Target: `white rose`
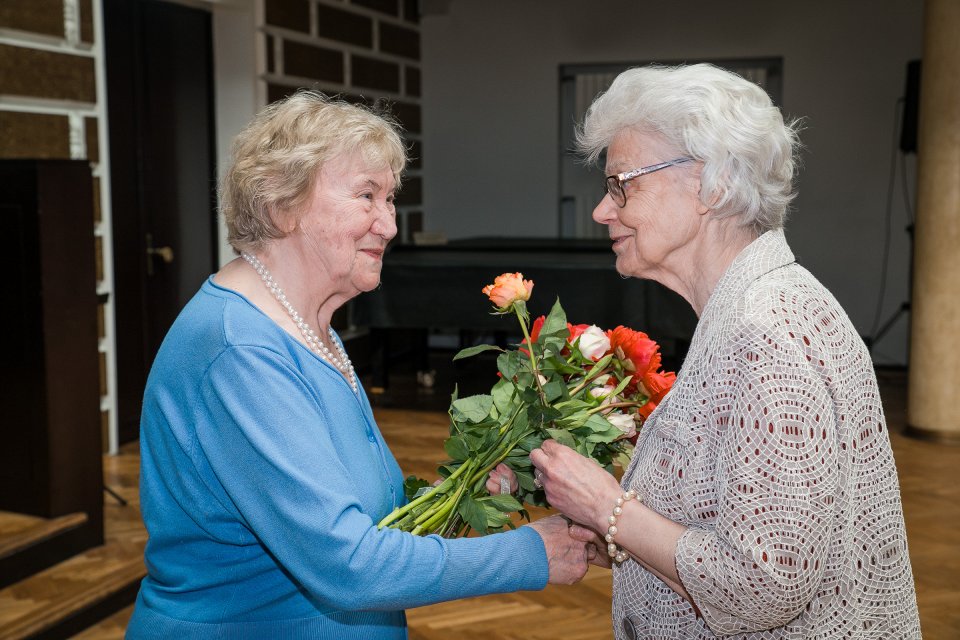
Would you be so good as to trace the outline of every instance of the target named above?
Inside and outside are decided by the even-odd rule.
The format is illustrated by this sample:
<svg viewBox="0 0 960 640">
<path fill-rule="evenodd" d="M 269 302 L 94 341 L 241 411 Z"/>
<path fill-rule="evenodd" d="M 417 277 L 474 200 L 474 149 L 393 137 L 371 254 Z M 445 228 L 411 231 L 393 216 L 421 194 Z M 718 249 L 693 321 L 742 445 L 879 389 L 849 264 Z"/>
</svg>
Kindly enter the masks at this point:
<svg viewBox="0 0 960 640">
<path fill-rule="evenodd" d="M 605 416 L 605 419 L 618 429 L 623 432 L 623 436 L 618 439 L 630 438 L 636 435 L 636 423 L 633 416 L 631 415 L 620 413 L 612 413 Z"/>
<path fill-rule="evenodd" d="M 594 386 L 589 391 L 590 396 L 596 398 L 602 398 L 601 406 L 603 406 L 619 400 L 619 399 L 612 395 L 615 388 L 613 385 L 607 385 L 603 386 Z"/>
<path fill-rule="evenodd" d="M 593 324 L 585 330 L 579 337 L 579 349 L 583 356 L 594 360 L 598 360 L 609 350 L 611 345 L 609 339 L 603 330 Z"/>
</svg>

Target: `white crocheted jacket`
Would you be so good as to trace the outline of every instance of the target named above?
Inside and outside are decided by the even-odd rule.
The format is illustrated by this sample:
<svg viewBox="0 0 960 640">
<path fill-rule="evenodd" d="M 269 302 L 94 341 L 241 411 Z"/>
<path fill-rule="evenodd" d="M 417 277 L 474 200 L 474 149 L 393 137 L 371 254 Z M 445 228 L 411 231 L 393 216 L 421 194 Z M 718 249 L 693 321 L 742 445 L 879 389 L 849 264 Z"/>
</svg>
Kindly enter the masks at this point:
<svg viewBox="0 0 960 640">
<path fill-rule="evenodd" d="M 676 565 L 683 584 L 703 615 L 697 618 L 688 602 L 631 559 L 614 570 L 613 624 L 617 638 L 697 639 L 721 636 L 754 640 L 799 638 L 920 639 L 920 629 L 896 471 L 872 363 L 863 342 L 837 301 L 807 270 L 797 265 L 781 231 L 770 231 L 749 245 L 730 266 L 706 305 L 673 389 L 644 425 L 622 486 L 636 490 L 646 506 L 689 528 L 677 544 Z"/>
</svg>

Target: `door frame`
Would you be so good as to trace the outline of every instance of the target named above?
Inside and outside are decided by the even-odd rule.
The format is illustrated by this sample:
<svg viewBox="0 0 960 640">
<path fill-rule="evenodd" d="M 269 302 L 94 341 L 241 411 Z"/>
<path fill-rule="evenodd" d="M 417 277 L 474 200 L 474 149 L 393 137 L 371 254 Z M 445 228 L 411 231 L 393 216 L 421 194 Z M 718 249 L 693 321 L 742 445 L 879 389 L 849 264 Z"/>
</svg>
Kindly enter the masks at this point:
<svg viewBox="0 0 960 640">
<path fill-rule="evenodd" d="M 215 71 L 213 59 L 213 25 L 211 8 L 159 0 L 103 0 L 104 44 L 110 140 L 114 286 L 113 296 L 116 373 L 116 406 L 117 442 L 121 444 L 138 438 L 143 391 L 155 351 L 150 340 L 146 234 L 152 230 L 147 228 L 141 128 L 141 115 L 144 111 L 143 61 L 140 34 L 143 5 L 150 4 L 181 5 L 182 9 L 211 13 L 208 47 L 210 61 L 208 95 L 210 110 L 208 114 L 209 176 L 216 182 L 216 150 Z M 209 262 L 210 271 L 216 270 L 219 260 L 216 189 L 211 187 L 208 202 L 210 231 Z"/>
</svg>

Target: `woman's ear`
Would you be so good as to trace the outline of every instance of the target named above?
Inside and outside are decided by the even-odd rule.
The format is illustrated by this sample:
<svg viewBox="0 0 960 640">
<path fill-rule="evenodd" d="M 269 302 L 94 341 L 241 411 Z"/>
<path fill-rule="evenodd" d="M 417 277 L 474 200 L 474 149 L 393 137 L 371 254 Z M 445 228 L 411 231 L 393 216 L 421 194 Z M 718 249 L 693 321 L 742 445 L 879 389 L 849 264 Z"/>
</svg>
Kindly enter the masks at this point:
<svg viewBox="0 0 960 640">
<path fill-rule="evenodd" d="M 723 186 L 722 182 L 718 182 L 709 193 L 705 192 L 705 188 L 703 184 L 702 175 L 698 175 L 697 180 L 697 188 L 698 194 L 697 213 L 704 215 L 717 208 L 723 197 Z"/>
<path fill-rule="evenodd" d="M 269 215 L 275 227 L 285 235 L 293 233 L 299 227 L 299 217 L 293 208 L 280 208 L 274 205 L 269 207 Z"/>
</svg>

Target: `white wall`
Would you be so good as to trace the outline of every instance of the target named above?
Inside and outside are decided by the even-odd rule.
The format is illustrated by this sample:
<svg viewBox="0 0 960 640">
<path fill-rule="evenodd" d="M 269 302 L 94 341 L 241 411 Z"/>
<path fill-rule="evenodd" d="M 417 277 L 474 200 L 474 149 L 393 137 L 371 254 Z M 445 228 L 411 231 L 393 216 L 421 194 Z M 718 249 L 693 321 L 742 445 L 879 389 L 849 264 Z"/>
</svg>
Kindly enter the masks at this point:
<svg viewBox="0 0 960 640">
<path fill-rule="evenodd" d="M 422 17 L 425 223 L 429 230 L 446 232 L 451 238 L 479 235 L 554 236 L 557 228 L 558 160 L 558 71 L 560 64 L 781 56 L 784 60 L 783 107 L 787 114 L 806 118 L 804 165 L 799 178 L 800 195 L 786 231 L 799 260 L 826 284 L 840 300 L 862 334 L 871 333 L 879 292 L 895 103 L 904 91 L 907 61 L 921 56 L 922 4 L 919 0 L 810 0 L 798 4 L 766 0 L 655 2 L 552 0 L 451 0 L 424 4 L 446 12 Z M 881 319 L 887 318 L 906 299 L 908 272 L 907 220 L 898 180 L 894 195 L 890 273 Z M 906 363 L 907 321 L 903 317 L 873 351 L 877 363 Z M 912 186 L 915 160 L 908 158 Z"/>
<path fill-rule="evenodd" d="M 257 46 L 257 2 L 253 0 L 212 0 L 215 79 L 215 95 L 218 180 L 222 178 L 229 164 L 231 146 L 234 138 L 253 117 L 263 104 L 263 97 L 259 94 L 258 75 L 259 68 Z M 223 218 L 218 213 L 218 232 L 219 264 L 222 266 L 236 257 L 227 240 L 227 233 Z"/>
</svg>

